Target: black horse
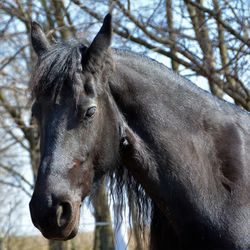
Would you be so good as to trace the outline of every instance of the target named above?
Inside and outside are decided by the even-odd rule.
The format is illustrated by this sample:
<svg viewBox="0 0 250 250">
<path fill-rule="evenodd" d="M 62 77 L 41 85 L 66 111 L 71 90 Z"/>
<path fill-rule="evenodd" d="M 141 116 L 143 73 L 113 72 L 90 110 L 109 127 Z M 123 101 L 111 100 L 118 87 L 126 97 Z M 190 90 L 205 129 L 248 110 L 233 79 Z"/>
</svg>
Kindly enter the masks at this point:
<svg viewBox="0 0 250 250">
<path fill-rule="evenodd" d="M 75 236 L 78 228 L 80 203 L 91 193 L 96 183 L 106 175 L 115 176 L 118 188 L 122 192 L 122 185 L 127 185 L 128 196 L 136 201 L 140 212 L 151 200 L 151 233 L 150 248 L 155 250 L 178 249 L 249 249 L 250 242 L 250 115 L 241 109 L 217 99 L 158 63 L 147 58 L 133 53 L 109 48 L 112 34 L 111 15 L 105 17 L 102 27 L 90 46 L 75 42 L 50 44 L 39 25 L 32 22 L 31 38 L 33 47 L 38 56 L 38 62 L 31 79 L 31 91 L 34 102 L 32 112 L 39 125 L 41 138 L 40 148 L 41 154 L 40 164 L 34 192 L 30 204 L 30 210 L 33 223 L 46 238 L 67 240 Z"/>
</svg>

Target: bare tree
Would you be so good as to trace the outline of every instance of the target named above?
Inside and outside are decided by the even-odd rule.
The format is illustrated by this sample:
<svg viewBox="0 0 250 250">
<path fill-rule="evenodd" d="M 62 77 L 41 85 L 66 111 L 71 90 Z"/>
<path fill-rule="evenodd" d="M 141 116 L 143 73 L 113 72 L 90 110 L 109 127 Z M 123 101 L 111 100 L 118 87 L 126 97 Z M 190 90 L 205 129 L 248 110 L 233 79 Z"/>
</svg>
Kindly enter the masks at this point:
<svg viewBox="0 0 250 250">
<path fill-rule="evenodd" d="M 173 2 L 169 0 L 163 1 L 158 0 L 148 2 L 142 6 L 135 2 L 127 4 L 127 1 L 113 0 L 114 26 L 114 33 L 132 42 L 129 46 L 133 44 L 140 46 L 140 51 L 148 52 L 152 51 L 168 58 L 173 69 L 187 76 L 197 75 L 206 78 L 210 87 L 211 92 L 221 98 L 226 94 L 230 96 L 237 104 L 250 111 L 248 82 L 249 76 L 249 56 L 250 52 L 249 27 L 249 9 L 245 8 L 247 1 L 240 1 L 213 0 L 205 2 L 201 0 L 191 0 L 177 1 Z M 96 1 L 96 5 L 93 9 L 93 2 L 90 9 L 89 1 L 71 0 L 77 5 L 86 13 L 97 20 L 102 20 L 103 15 L 103 11 L 107 5 L 101 1 Z"/>
</svg>

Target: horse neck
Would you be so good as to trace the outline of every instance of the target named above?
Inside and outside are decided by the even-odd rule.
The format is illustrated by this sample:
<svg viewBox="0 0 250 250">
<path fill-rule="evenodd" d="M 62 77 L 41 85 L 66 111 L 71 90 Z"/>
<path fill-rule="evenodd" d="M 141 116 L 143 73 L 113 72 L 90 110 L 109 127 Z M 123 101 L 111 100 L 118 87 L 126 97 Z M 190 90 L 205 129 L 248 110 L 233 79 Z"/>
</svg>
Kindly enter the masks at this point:
<svg viewBox="0 0 250 250">
<path fill-rule="evenodd" d="M 204 166 L 205 163 L 211 164 L 217 159 L 207 159 L 203 158 L 203 165 L 200 166 L 199 157 L 208 157 L 209 154 L 199 156 L 198 148 L 204 148 L 204 136 L 200 128 L 202 121 L 202 109 L 209 109 L 210 102 L 206 94 L 201 94 L 199 90 L 166 68 L 154 62 L 133 55 L 120 53 L 114 56 L 116 67 L 116 73 L 113 79 L 110 83 L 111 92 L 119 108 L 125 117 L 129 127 L 131 128 L 140 142 L 139 147 L 136 151 L 138 156 L 142 143 L 145 150 L 141 156 L 127 162 L 127 166 L 134 176 L 140 183 L 151 197 L 153 201 L 161 207 L 165 214 L 170 210 L 171 215 L 176 215 L 176 219 L 175 223 L 179 224 L 184 223 L 182 218 L 189 217 L 193 219 L 200 216 L 194 211 L 202 211 L 208 207 L 213 212 L 205 211 L 208 217 L 218 217 L 211 207 L 211 204 L 216 203 L 222 200 L 221 195 L 214 190 L 216 183 L 210 175 L 210 171 L 212 171 L 212 166 Z M 145 156 L 153 159 L 153 163 L 144 159 Z M 206 150 L 213 150 L 212 146 L 208 145 Z M 207 195 L 209 200 L 208 202 L 203 197 Z M 197 199 L 193 201 L 191 195 L 196 197 Z M 194 161 L 197 165 L 191 166 Z M 208 193 L 214 193 L 213 197 Z M 190 158 L 197 158 L 195 161 Z M 196 144 L 193 143 L 195 137 Z M 149 162 L 148 166 L 144 162 Z M 204 172 L 205 168 L 208 173 Z M 181 217 L 181 221 L 177 220 Z"/>
</svg>

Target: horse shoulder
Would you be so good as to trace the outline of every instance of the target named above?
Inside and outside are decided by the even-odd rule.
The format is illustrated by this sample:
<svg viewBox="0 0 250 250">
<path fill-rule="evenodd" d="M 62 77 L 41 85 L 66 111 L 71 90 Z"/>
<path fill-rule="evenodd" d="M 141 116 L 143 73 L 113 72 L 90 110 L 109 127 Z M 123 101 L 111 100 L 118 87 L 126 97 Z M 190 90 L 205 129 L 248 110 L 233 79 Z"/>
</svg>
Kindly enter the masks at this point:
<svg viewBox="0 0 250 250">
<path fill-rule="evenodd" d="M 214 134 L 214 140 L 216 153 L 220 163 L 220 171 L 224 180 L 229 184 L 229 189 L 240 186 L 244 185 L 248 182 L 249 184 L 249 173 L 248 160 L 250 160 L 247 152 L 250 147 L 250 134 L 238 123 L 231 123 L 223 125 L 219 128 L 217 133 Z"/>
<path fill-rule="evenodd" d="M 250 170 L 249 166 L 250 156 L 249 152 L 250 148 L 250 132 L 244 120 L 239 119 L 238 121 L 227 123 L 220 127 L 219 130 L 214 139 L 216 151 L 220 164 L 219 163 L 220 180 L 225 189 L 226 193 L 228 194 L 224 209 L 225 221 L 230 231 L 231 236 L 238 245 L 249 245 L 250 223 L 250 197 L 249 193 L 250 187 Z"/>
</svg>

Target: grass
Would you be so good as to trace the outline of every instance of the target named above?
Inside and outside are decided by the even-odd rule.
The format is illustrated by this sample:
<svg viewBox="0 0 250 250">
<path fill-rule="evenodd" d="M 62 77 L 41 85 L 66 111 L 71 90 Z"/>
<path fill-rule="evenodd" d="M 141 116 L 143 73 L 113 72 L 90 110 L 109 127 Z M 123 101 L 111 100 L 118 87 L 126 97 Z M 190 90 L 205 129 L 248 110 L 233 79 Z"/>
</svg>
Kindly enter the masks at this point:
<svg viewBox="0 0 250 250">
<path fill-rule="evenodd" d="M 8 237 L 3 238 L 3 248 L 0 247 L 1 250 L 48 250 L 49 248 L 48 240 L 41 236 L 12 236 Z M 63 243 L 63 248 L 66 250 L 92 250 L 93 248 L 93 232 L 85 232 L 79 234 L 73 239 L 69 241 Z"/>
<path fill-rule="evenodd" d="M 1 244 L 0 245 L 0 250 L 49 250 L 49 242 L 44 237 L 40 236 L 11 236 L 3 238 L 3 245 L 1 249 Z M 73 239 L 69 241 L 64 242 L 63 245 L 63 250 L 92 250 L 93 248 L 94 236 L 94 232 L 81 232 Z M 133 236 L 134 235 L 130 235 L 128 249 L 131 250 L 136 250 L 136 247 L 135 240 Z M 143 249 L 147 249 L 146 244 L 147 239 L 144 239 L 143 242 Z M 0 243 L 1 243 L 1 239 L 0 238 Z M 53 248 L 56 249 L 58 248 Z"/>
</svg>

